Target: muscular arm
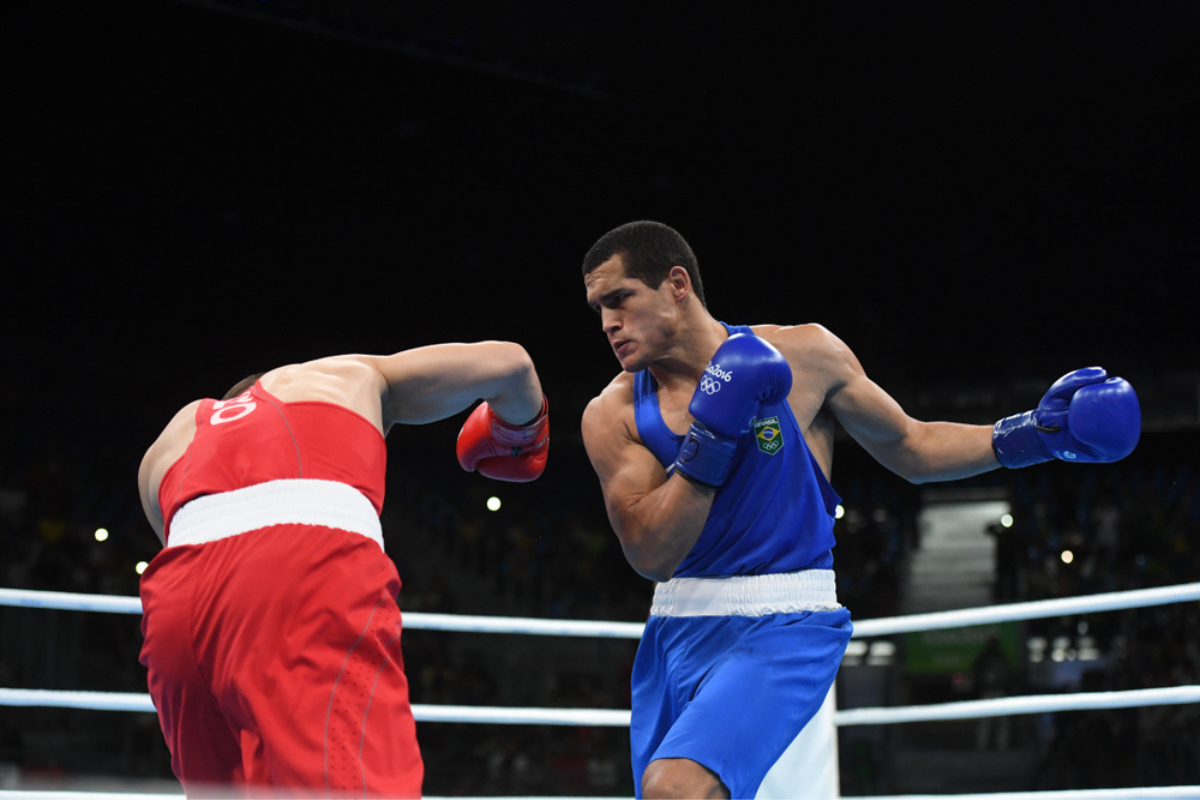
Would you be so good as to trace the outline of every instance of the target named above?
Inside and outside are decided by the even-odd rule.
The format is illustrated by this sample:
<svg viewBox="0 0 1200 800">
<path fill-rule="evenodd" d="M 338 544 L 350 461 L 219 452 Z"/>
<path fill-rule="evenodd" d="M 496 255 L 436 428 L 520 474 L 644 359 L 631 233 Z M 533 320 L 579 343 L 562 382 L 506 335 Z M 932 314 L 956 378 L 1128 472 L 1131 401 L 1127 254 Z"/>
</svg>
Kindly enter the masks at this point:
<svg viewBox="0 0 1200 800">
<path fill-rule="evenodd" d="M 386 384 L 383 411 L 385 423 L 422 424 L 446 418 L 466 409 L 477 400 L 487 400 L 495 413 L 506 422 L 519 425 L 532 420 L 541 411 L 543 399 L 542 388 L 530 356 L 521 346 L 511 342 L 487 341 L 467 344 L 456 343 L 433 345 L 405 351 L 389 356 L 373 358 L 372 362 Z"/>
<path fill-rule="evenodd" d="M 587 453 L 600 480 L 610 522 L 620 541 L 627 560 L 640 575 L 655 581 L 667 581 L 698 539 L 706 521 L 716 489 L 697 484 L 678 474 L 669 476 L 657 459 L 632 433 L 634 424 L 632 404 L 623 395 L 629 389 L 616 383 L 589 404 L 582 418 L 582 432 Z"/>
<path fill-rule="evenodd" d="M 144 455 L 139 467 L 138 476 L 139 496 L 147 519 L 161 543 L 165 543 L 163 517 L 158 501 L 158 490 L 164 475 L 172 463 L 183 454 L 191 440 L 195 430 L 194 416 L 201 401 L 193 401 L 179 411 Z"/>
<path fill-rule="evenodd" d="M 806 369 L 811 365 L 823 379 L 826 389 L 825 403 L 851 436 L 885 467 L 913 483 L 953 480 L 972 476 L 1000 467 L 992 449 L 992 425 L 974 425 L 946 422 L 923 422 L 910 417 L 890 395 L 868 378 L 857 358 L 842 341 L 821 327 L 805 362 Z"/>
<path fill-rule="evenodd" d="M 158 503 L 151 490 L 151 474 L 153 467 L 152 449 L 144 457 L 139 469 L 138 480 L 139 494 L 145 516 L 161 543 L 165 545 L 164 526 L 164 520 Z"/>
</svg>

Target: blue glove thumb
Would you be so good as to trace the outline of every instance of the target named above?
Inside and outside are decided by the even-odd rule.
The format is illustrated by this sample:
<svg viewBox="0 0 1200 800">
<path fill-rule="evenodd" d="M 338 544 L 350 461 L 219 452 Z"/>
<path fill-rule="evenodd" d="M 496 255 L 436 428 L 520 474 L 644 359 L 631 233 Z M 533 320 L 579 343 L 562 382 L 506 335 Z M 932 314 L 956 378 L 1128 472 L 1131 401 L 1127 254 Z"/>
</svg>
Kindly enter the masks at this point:
<svg viewBox="0 0 1200 800">
<path fill-rule="evenodd" d="M 1057 433 L 1064 425 L 1071 401 L 1076 392 L 1084 387 L 1104 381 L 1108 377 L 1106 370 L 1100 367 L 1089 367 L 1075 370 L 1059 378 L 1046 392 L 1037 408 L 1037 427 L 1040 433 Z"/>
<path fill-rule="evenodd" d="M 1064 451 L 1068 450 L 1076 444 L 1071 438 L 1068 426 L 1069 407 L 1074 396 L 1080 389 L 1104 381 L 1107 377 L 1107 371 L 1100 367 L 1089 367 L 1075 370 L 1061 377 L 1047 390 L 1037 407 L 1034 418 L 1037 432 L 1041 435 L 1044 444 L 1051 455 L 1056 458 L 1064 458 Z M 1069 460 L 1075 459 L 1074 455 L 1065 456 Z"/>
</svg>

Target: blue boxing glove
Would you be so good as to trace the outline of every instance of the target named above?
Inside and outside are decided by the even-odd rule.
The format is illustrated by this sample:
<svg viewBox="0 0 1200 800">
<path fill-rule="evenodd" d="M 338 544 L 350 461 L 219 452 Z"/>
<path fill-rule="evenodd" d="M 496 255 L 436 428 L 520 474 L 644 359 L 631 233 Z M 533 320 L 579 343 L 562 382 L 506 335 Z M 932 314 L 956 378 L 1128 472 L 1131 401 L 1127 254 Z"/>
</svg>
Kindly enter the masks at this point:
<svg viewBox="0 0 1200 800">
<path fill-rule="evenodd" d="M 1105 370 L 1099 367 L 1088 367 L 1068 373 L 1051 386 L 1035 410 L 1004 418 L 996 423 L 993 430 L 993 446 L 1000 464 L 1011 469 L 1048 461 L 1054 458 L 1081 463 L 1107 463 L 1119 460 L 1130 454 L 1138 442 L 1141 426 L 1141 413 L 1136 393 L 1130 384 L 1122 378 L 1108 378 Z"/>
<path fill-rule="evenodd" d="M 701 483 L 716 487 L 721 486 L 728 475 L 738 438 L 751 429 L 753 419 L 762 407 L 785 403 L 792 384 L 792 373 L 787 361 L 773 345 L 752 334 L 733 334 L 723 342 L 710 361 L 689 405 L 689 412 L 696 418 L 674 461 L 675 470 Z"/>
</svg>

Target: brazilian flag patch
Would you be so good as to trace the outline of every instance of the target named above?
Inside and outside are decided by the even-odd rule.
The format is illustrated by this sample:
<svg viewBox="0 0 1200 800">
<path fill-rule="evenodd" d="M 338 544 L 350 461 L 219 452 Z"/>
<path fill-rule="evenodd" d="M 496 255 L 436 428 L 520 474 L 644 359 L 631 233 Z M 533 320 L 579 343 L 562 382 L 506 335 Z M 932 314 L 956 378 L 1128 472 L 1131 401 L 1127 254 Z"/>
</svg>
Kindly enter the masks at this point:
<svg viewBox="0 0 1200 800">
<path fill-rule="evenodd" d="M 784 444 L 781 427 L 777 415 L 761 419 L 755 419 L 753 423 L 758 449 L 762 452 L 773 456 L 783 448 Z"/>
</svg>

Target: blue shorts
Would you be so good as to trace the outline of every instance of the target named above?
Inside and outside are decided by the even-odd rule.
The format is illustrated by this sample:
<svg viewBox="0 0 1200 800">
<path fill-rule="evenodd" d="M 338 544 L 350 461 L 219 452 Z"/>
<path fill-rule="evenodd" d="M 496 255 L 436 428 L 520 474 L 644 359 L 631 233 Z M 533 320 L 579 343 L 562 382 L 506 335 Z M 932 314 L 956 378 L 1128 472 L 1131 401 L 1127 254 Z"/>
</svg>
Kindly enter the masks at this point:
<svg viewBox="0 0 1200 800">
<path fill-rule="evenodd" d="M 753 798 L 768 771 L 820 708 L 833 682 L 852 631 L 849 610 L 841 610 L 757 616 L 651 616 L 641 639 L 632 674 L 631 746 L 635 788 L 640 799 L 642 775 L 651 761 L 664 758 L 687 758 L 715 771 L 734 798 Z"/>
</svg>

